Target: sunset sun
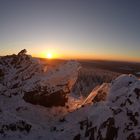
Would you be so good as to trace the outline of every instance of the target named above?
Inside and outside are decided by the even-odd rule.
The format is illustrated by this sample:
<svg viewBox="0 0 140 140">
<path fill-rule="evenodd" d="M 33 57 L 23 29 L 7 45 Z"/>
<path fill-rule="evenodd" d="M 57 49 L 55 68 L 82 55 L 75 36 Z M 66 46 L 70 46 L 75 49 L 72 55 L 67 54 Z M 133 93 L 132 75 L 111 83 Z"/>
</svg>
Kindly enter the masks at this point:
<svg viewBox="0 0 140 140">
<path fill-rule="evenodd" d="M 51 53 L 47 53 L 47 54 L 46 58 L 51 59 L 52 58 L 52 54 Z"/>
</svg>

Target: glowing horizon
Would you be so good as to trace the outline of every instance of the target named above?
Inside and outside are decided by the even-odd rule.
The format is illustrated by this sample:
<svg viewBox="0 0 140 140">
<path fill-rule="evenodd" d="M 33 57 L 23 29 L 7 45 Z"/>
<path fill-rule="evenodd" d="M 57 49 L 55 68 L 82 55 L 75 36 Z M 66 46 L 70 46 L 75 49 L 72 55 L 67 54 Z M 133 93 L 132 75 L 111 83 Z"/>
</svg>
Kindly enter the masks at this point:
<svg viewBox="0 0 140 140">
<path fill-rule="evenodd" d="M 55 49 L 45 49 L 39 52 L 37 49 L 37 51 L 33 51 L 30 47 L 30 49 L 25 48 L 25 47 L 18 50 L 16 50 L 9 53 L 8 51 L 4 52 L 1 56 L 14 54 L 17 54 L 20 50 L 24 49 L 24 48 L 27 49 L 27 54 L 32 56 L 34 57 L 41 58 L 58 59 L 64 59 L 68 60 L 73 59 L 78 60 L 82 59 L 83 60 L 102 60 L 117 61 L 121 61 L 136 62 L 140 62 L 140 58 L 138 57 L 134 58 L 127 56 L 124 57 L 122 54 L 114 55 L 115 54 L 110 55 L 112 54 L 97 53 L 93 55 L 92 51 L 91 53 L 85 53 L 87 54 L 80 52 L 80 56 L 79 54 L 78 56 L 76 51 L 71 51 L 71 50 L 67 52 L 57 49 L 56 48 L 56 52 Z"/>
<path fill-rule="evenodd" d="M 140 27 L 139 29 L 140 21 L 140 2 L 128 0 L 128 2 L 122 1 L 124 2 L 108 0 L 106 1 L 102 0 L 100 1 L 92 0 L 82 0 L 78 1 L 72 0 L 68 1 L 62 0 L 39 0 L 41 1 L 27 0 L 22 1 L 14 0 L 10 1 L 0 0 L 0 20 L 1 18 L 0 27 L 0 56 L 5 55 L 16 53 L 25 48 L 31 56 L 46 58 L 47 53 L 52 53 L 52 59 L 88 59 L 111 60 L 140 62 Z"/>
</svg>

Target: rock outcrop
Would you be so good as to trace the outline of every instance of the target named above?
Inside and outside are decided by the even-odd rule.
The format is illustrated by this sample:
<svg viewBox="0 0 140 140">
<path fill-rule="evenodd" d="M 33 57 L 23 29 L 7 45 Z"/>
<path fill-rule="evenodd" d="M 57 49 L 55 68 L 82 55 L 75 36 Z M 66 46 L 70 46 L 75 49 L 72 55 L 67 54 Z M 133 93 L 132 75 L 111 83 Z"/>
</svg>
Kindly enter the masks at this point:
<svg viewBox="0 0 140 140">
<path fill-rule="evenodd" d="M 0 139 L 11 140 L 19 139 L 24 140 L 24 139 L 45 140 L 63 140 L 61 139 L 74 140 L 140 140 L 140 79 L 132 75 L 121 75 L 109 84 L 105 83 L 91 92 L 91 93 L 85 101 L 79 108 L 70 113 L 67 106 L 64 106 L 68 99 L 68 95 L 71 91 L 71 89 L 76 80 L 79 67 L 79 63 L 72 61 L 63 64 L 55 68 L 40 62 L 38 59 L 35 59 L 28 55 L 26 55 L 26 50 L 22 50 L 18 55 L 13 55 L 2 57 L 0 59 Z M 33 104 L 41 105 L 40 107 Z"/>
<path fill-rule="evenodd" d="M 80 66 L 78 62 L 72 61 L 66 62 L 66 63 L 54 68 L 49 68 L 52 66 L 46 65 L 45 65 L 38 60 L 26 54 L 27 51 L 24 49 L 17 54 L 19 55 L 13 55 L 5 56 L 0 58 L 0 78 L 3 78 L 0 83 L 0 94 L 2 94 L 5 96 L 10 97 L 16 95 L 24 96 L 23 97 L 24 100 L 33 104 L 37 104 L 42 105 L 47 107 L 56 106 L 64 106 L 68 99 L 67 98 L 67 94 L 70 93 L 71 89 L 77 78 L 78 70 Z M 47 59 L 46 62 L 47 64 Z"/>
<path fill-rule="evenodd" d="M 74 140 L 76 135 L 80 135 L 81 139 L 95 140 L 99 139 L 100 140 L 139 140 L 140 138 L 140 104 L 139 106 L 140 100 L 140 80 L 135 77 L 136 76 L 130 75 L 121 75 L 115 80 L 111 83 L 109 90 L 107 94 L 106 99 L 104 102 L 97 102 L 92 105 L 86 106 L 75 113 L 73 117 L 75 117 L 83 113 L 87 114 L 82 117 L 87 119 L 82 119 L 78 122 L 79 124 L 79 131 L 77 128 L 77 132 L 73 138 Z M 104 91 L 103 87 L 101 91 Z M 96 97 L 100 93 L 97 93 Z M 106 92 L 106 87 L 105 90 Z M 76 126 L 76 121 L 75 124 Z"/>
<path fill-rule="evenodd" d="M 104 101 L 106 100 L 108 91 L 110 87 L 110 84 L 108 83 L 104 83 L 100 86 L 98 86 L 95 88 L 93 90 L 85 100 L 83 103 L 83 105 L 93 103 Z"/>
</svg>

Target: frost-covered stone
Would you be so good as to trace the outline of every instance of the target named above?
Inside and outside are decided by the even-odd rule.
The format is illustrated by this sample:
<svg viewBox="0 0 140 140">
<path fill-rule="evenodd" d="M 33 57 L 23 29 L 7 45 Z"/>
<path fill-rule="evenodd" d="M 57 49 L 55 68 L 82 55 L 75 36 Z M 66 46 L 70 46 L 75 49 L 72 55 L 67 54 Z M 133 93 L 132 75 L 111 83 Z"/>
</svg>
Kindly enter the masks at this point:
<svg viewBox="0 0 140 140">
<path fill-rule="evenodd" d="M 66 95 L 70 92 L 71 88 L 76 80 L 77 72 L 79 68 L 79 64 L 75 61 L 71 61 L 56 68 L 49 68 L 37 60 L 24 53 L 20 55 L 14 55 L 2 57 L 0 59 L 0 69 L 2 72 L 0 80 L 0 139 L 11 140 L 19 139 L 24 140 L 55 140 L 78 140 L 139 140 L 140 138 L 140 79 L 132 75 L 122 75 L 120 76 L 109 84 L 104 84 L 93 91 L 85 101 L 83 106 L 83 101 L 81 102 L 77 102 L 72 99 L 69 106 L 60 107 L 57 99 L 63 100 L 67 99 Z M 69 109 L 70 107 L 74 108 L 74 111 Z M 60 104 L 66 104 L 65 101 Z M 75 108 L 78 104 L 79 108 Z M 43 107 L 45 106 L 53 106 L 51 107 Z M 26 100 L 31 100 L 27 102 Z M 72 104 L 72 102 L 77 104 Z M 30 104 L 31 102 L 35 103 Z M 33 105 L 38 104 L 40 105 Z"/>
<path fill-rule="evenodd" d="M 1 78 L 4 74 L 4 79 L 2 80 L 0 84 L 1 89 L 0 94 L 2 94 L 8 97 L 10 97 L 17 94 L 23 96 L 23 99 L 28 102 L 35 104 L 38 104 L 43 105 L 48 107 L 53 106 L 65 105 L 67 101 L 67 94 L 69 93 L 77 78 L 78 71 L 80 66 L 78 62 L 72 61 L 67 62 L 58 67 L 54 68 L 48 68 L 52 66 L 47 65 L 47 66 L 42 63 L 38 60 L 28 55 L 26 55 L 26 50 L 24 49 L 16 55 L 5 56 L 0 58 L 0 74 Z"/>
<path fill-rule="evenodd" d="M 83 105 L 90 103 L 94 103 L 102 101 L 105 101 L 107 96 L 108 91 L 110 87 L 110 84 L 106 83 L 104 83 L 100 86 L 98 86 L 95 88 L 93 90 L 86 99 L 83 103 Z"/>
<path fill-rule="evenodd" d="M 140 104 L 139 106 L 140 100 L 140 80 L 135 77 L 136 76 L 130 75 L 122 75 L 112 82 L 110 89 L 107 94 L 106 101 L 104 102 L 99 102 L 95 104 L 89 105 L 82 108 L 74 114 L 67 117 L 71 120 L 72 122 L 71 117 L 76 118 L 76 116 L 80 116 L 81 114 L 80 122 L 83 122 L 81 127 L 81 123 L 79 124 L 79 128 L 76 128 L 76 132 L 75 134 L 73 130 L 69 130 L 70 132 L 68 133 L 73 133 L 73 139 L 79 134 L 81 139 L 90 139 L 111 140 L 139 140 L 140 138 Z M 77 125 L 75 119 L 75 121 L 75 126 L 73 126 L 74 129 Z M 106 92 L 106 88 L 104 89 L 102 88 L 103 92 L 105 90 Z M 96 97 L 98 95 L 97 91 L 96 93 Z M 83 116 L 82 112 L 84 112 Z M 78 120 L 77 118 L 77 122 L 79 122 Z"/>
</svg>

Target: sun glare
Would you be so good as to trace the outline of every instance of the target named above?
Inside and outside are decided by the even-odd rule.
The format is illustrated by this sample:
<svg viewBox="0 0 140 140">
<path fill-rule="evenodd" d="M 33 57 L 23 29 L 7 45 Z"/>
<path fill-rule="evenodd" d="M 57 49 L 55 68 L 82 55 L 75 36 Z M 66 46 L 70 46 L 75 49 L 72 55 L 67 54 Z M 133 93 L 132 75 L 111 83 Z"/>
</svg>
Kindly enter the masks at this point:
<svg viewBox="0 0 140 140">
<path fill-rule="evenodd" d="M 52 54 L 51 53 L 47 53 L 47 56 L 45 56 L 49 59 L 53 58 L 52 57 Z"/>
</svg>

